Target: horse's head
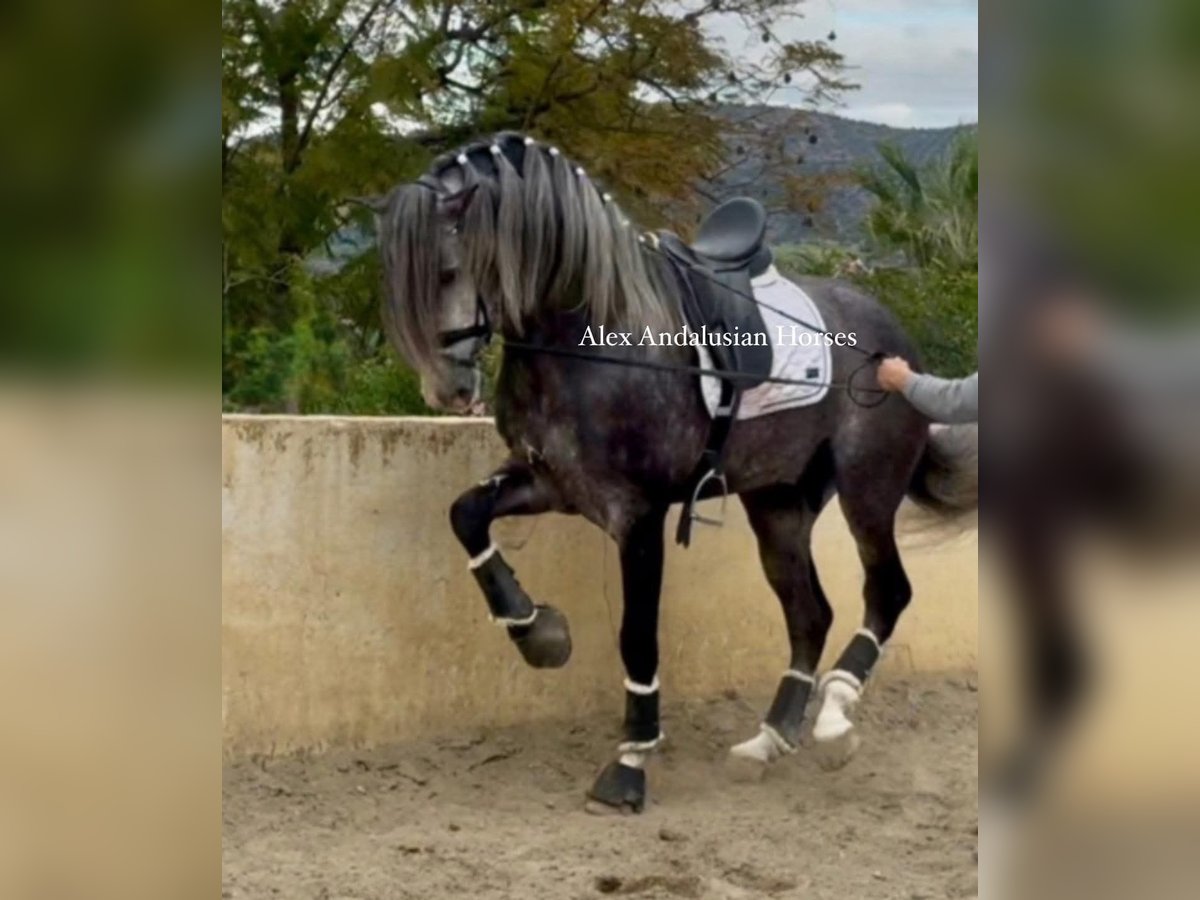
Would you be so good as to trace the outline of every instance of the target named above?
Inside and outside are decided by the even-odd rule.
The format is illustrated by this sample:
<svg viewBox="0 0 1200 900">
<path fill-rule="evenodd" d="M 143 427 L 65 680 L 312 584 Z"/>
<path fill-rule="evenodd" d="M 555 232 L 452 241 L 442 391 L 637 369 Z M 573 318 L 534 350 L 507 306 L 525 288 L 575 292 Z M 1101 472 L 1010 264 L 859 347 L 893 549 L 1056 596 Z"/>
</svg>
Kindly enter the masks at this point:
<svg viewBox="0 0 1200 900">
<path fill-rule="evenodd" d="M 418 181 L 393 190 L 381 215 L 380 242 L 386 277 L 385 323 L 391 340 L 421 376 L 423 396 L 431 406 L 462 411 L 476 404 L 482 380 L 478 365 L 480 353 L 491 330 L 518 337 L 542 317 L 583 310 L 595 324 L 666 327 L 674 322 L 675 313 L 659 299 L 660 290 L 643 258 L 635 232 L 611 198 L 557 150 L 520 135 L 503 134 L 440 157 Z"/>
<path fill-rule="evenodd" d="M 490 335 L 489 316 L 464 261 L 461 233 L 463 220 L 474 198 L 477 186 L 461 186 L 446 191 L 424 181 L 395 189 L 381 214 L 381 248 L 385 268 L 387 299 L 384 305 L 384 322 L 393 343 L 419 374 L 423 399 L 433 408 L 461 412 L 469 411 L 480 399 L 482 380 L 479 357 Z"/>
</svg>

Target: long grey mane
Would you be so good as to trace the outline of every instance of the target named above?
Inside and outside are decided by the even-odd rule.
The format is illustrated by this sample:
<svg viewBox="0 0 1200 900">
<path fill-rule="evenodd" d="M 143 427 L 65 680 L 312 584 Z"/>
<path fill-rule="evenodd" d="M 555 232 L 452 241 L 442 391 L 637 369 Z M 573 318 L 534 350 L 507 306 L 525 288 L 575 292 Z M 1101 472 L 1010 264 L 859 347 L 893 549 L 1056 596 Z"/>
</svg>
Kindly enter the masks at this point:
<svg viewBox="0 0 1200 900">
<path fill-rule="evenodd" d="M 380 239 L 386 279 L 384 319 L 390 338 L 412 362 L 426 365 L 436 363 L 442 261 L 438 257 L 446 224 L 438 217 L 439 199 L 463 189 L 475 188 L 459 229 L 462 269 L 499 317 L 503 334 L 522 336 L 539 315 L 569 309 L 581 310 L 592 324 L 639 331 L 648 325 L 656 332 L 679 327 L 677 297 L 650 250 L 639 243 L 639 232 L 622 213 L 614 200 L 558 151 L 519 135 L 507 134 L 487 143 L 474 144 L 438 159 L 420 182 L 394 188 L 382 213 Z"/>
</svg>

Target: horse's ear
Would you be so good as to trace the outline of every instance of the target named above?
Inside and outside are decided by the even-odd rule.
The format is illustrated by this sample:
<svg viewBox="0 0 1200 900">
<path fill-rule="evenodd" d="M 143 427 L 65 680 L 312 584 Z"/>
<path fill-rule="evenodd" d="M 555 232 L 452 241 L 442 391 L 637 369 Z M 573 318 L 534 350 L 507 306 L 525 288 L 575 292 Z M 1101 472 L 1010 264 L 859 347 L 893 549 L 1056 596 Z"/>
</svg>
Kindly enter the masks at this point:
<svg viewBox="0 0 1200 900">
<path fill-rule="evenodd" d="M 439 213 L 448 219 L 455 222 L 461 221 L 477 190 L 479 184 L 474 184 L 466 187 L 453 194 L 439 198 L 438 204 Z"/>
</svg>

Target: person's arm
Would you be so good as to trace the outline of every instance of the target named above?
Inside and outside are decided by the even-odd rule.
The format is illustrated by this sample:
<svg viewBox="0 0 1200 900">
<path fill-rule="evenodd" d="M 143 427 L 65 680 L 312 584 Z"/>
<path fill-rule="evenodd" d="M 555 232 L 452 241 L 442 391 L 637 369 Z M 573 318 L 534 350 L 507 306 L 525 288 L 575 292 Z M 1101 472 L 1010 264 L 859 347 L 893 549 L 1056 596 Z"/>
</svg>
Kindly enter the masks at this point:
<svg viewBox="0 0 1200 900">
<path fill-rule="evenodd" d="M 978 421 L 978 372 L 962 379 L 946 379 L 926 374 L 910 373 L 902 392 L 908 402 L 933 421 L 948 424 L 964 424 Z"/>
</svg>

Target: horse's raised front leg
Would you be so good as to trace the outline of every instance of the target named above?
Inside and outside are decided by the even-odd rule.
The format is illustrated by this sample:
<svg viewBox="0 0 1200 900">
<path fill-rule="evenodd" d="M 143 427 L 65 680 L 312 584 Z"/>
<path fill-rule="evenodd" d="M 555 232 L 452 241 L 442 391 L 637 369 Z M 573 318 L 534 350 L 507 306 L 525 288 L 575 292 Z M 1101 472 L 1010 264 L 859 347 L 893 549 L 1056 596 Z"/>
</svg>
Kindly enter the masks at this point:
<svg viewBox="0 0 1200 900">
<path fill-rule="evenodd" d="M 767 765 L 786 753 L 794 752 L 800 742 L 806 706 L 814 685 L 814 676 L 832 620 L 832 610 L 822 590 L 811 556 L 811 532 L 816 519 L 829 494 L 827 479 L 810 479 L 811 484 L 775 486 L 746 494 L 741 498 L 758 541 L 760 557 L 766 575 L 782 606 L 790 644 L 790 663 L 780 680 L 776 693 L 756 736 L 731 748 L 731 762 L 736 764 L 735 771 L 754 777 L 761 776 Z"/>
<path fill-rule="evenodd" d="M 618 748 L 618 756 L 600 772 L 588 794 L 593 804 L 588 807 L 593 811 L 605 809 L 639 812 L 644 808 L 646 797 L 646 780 L 644 765 L 647 754 L 658 746 L 662 739 L 659 715 L 658 642 L 657 632 L 663 561 L 663 529 L 666 508 L 645 513 L 619 538 L 624 602 L 619 650 L 626 670 L 626 702 L 623 739 Z"/>
<path fill-rule="evenodd" d="M 538 514 L 562 508 L 555 490 L 533 468 L 518 459 L 508 462 L 487 479 L 459 496 L 452 505 L 450 515 L 452 528 L 469 555 L 469 567 L 483 592 L 493 621 L 505 626 L 522 655 L 532 667 L 559 668 L 568 661 L 572 648 L 566 617 L 552 606 L 535 604 L 523 590 L 489 534 L 490 523 L 505 516 Z"/>
</svg>

